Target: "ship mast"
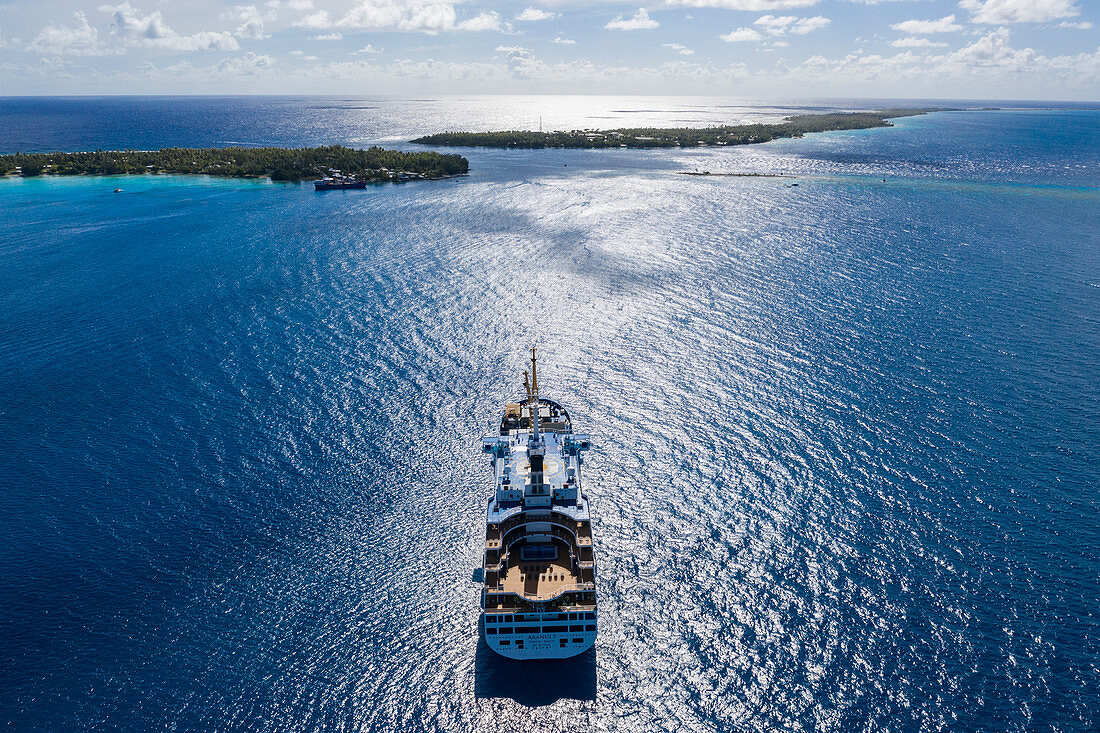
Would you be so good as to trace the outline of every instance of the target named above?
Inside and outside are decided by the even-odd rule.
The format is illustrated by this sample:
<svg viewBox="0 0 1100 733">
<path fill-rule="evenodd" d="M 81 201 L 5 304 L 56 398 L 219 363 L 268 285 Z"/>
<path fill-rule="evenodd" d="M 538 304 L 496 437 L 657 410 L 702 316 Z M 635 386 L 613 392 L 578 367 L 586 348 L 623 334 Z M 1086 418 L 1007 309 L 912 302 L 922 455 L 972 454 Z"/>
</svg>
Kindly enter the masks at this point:
<svg viewBox="0 0 1100 733">
<path fill-rule="evenodd" d="M 532 427 L 531 442 L 536 444 L 540 441 L 539 420 L 539 412 L 540 406 L 538 394 L 537 369 L 537 360 L 535 347 L 531 347 L 531 374 L 529 400 L 532 405 Z"/>
<path fill-rule="evenodd" d="M 532 389 L 536 397 L 538 393 L 537 368 L 536 347 L 531 347 L 531 377 Z"/>
</svg>

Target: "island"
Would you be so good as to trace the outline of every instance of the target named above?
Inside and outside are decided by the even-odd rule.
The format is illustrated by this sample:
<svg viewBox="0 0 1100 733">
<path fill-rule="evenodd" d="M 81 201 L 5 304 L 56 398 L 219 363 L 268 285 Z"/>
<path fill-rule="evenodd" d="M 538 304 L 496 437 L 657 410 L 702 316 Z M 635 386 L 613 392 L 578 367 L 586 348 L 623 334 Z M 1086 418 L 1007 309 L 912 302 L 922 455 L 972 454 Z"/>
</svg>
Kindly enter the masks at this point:
<svg viewBox="0 0 1100 733">
<path fill-rule="evenodd" d="M 429 151 L 405 152 L 373 147 L 363 150 L 338 145 L 312 148 L 243 147 L 205 148 L 170 148 L 152 151 L 130 150 L 81 152 L 19 153 L 0 156 L 0 175 L 21 175 L 25 177 L 45 175 L 196 174 L 221 177 L 244 178 L 268 177 L 277 181 L 293 181 L 324 177 L 336 171 L 342 175 L 375 182 L 440 179 L 468 173 L 468 159 L 456 154 L 443 154 Z"/>
<path fill-rule="evenodd" d="M 893 126 L 889 119 L 919 115 L 934 111 L 948 111 L 940 108 L 897 108 L 868 112 L 813 114 L 789 116 L 779 123 L 762 123 L 743 125 L 727 125 L 703 128 L 629 128 L 609 130 L 584 130 L 545 132 L 519 131 L 485 132 L 448 132 L 429 135 L 414 139 L 411 143 L 434 146 L 508 148 L 660 148 L 739 145 L 760 143 L 779 138 L 798 138 L 807 133 L 875 128 Z"/>
</svg>

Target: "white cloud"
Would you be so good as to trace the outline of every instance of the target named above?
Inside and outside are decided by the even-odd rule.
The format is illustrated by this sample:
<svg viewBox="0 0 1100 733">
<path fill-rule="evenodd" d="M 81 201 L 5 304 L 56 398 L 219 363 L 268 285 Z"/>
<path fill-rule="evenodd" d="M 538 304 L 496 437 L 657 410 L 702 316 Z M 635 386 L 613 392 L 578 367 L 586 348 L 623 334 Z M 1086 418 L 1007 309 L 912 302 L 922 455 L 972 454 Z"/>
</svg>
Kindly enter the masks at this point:
<svg viewBox="0 0 1100 733">
<path fill-rule="evenodd" d="M 217 69 L 218 73 L 228 76 L 248 76 L 253 75 L 266 68 L 274 65 L 274 59 L 268 55 L 249 52 L 243 56 L 231 59 L 226 59 L 219 63 Z"/>
<path fill-rule="evenodd" d="M 314 9 L 313 0 L 286 0 L 285 6 L 293 10 L 305 12 Z"/>
<path fill-rule="evenodd" d="M 718 36 L 720 39 L 727 42 L 759 42 L 763 37 L 760 33 L 753 29 L 744 27 L 741 27 L 726 34 Z"/>
<path fill-rule="evenodd" d="M 773 15 L 761 15 L 753 25 L 762 25 L 764 32 L 773 35 L 780 35 L 787 32 L 787 26 L 799 19 L 793 15 L 781 15 L 778 18 Z"/>
<path fill-rule="evenodd" d="M 127 2 L 117 6 L 104 5 L 99 7 L 99 11 L 113 13 L 113 21 L 111 27 L 111 33 L 125 39 L 137 39 L 149 41 L 155 41 L 173 36 L 174 32 L 165 24 L 160 12 L 157 11 L 147 16 L 142 16 Z"/>
<path fill-rule="evenodd" d="M 757 19 L 754 24 L 764 27 L 766 33 L 773 35 L 780 35 L 785 33 L 787 27 L 798 19 L 796 16 L 782 16 L 764 15 Z"/>
<path fill-rule="evenodd" d="M 440 3 L 433 3 L 396 10 L 401 14 L 394 25 L 402 30 L 414 31 L 419 30 L 434 32 L 455 28 L 457 20 L 457 14 L 453 5 Z M 367 27 L 375 26 L 376 22 L 372 21 L 369 15 L 365 18 Z M 359 25 L 359 20 L 348 23 L 341 20 L 341 24 L 354 26 Z M 382 9 L 382 13 L 386 12 L 383 6 L 374 6 Z M 377 23 L 377 27 L 384 27 L 384 23 Z"/>
<path fill-rule="evenodd" d="M 539 21 L 554 18 L 558 14 L 533 7 L 528 7 L 515 16 L 515 20 L 527 22 Z"/>
<path fill-rule="evenodd" d="M 754 25 L 762 26 L 769 35 L 780 36 L 790 33 L 796 35 L 805 35 L 815 30 L 829 25 L 831 20 L 822 16 L 800 18 L 795 16 L 774 16 L 769 14 L 762 16 L 755 21 Z"/>
<path fill-rule="evenodd" d="M 140 81 L 152 85 L 157 89 L 162 89 L 169 85 L 182 85 L 186 88 L 193 88 L 197 85 L 207 85 L 213 89 L 220 89 L 235 81 L 242 82 L 252 89 L 256 83 L 284 77 L 284 71 L 277 68 L 275 60 L 268 55 L 249 52 L 240 57 L 223 59 L 215 64 L 195 66 L 186 60 L 159 68 L 151 63 L 144 65 L 137 74 L 121 71 L 116 73 L 117 78 L 123 79 L 130 78 L 131 83 Z M 305 57 L 307 61 L 315 61 L 315 57 Z"/>
<path fill-rule="evenodd" d="M 909 51 L 905 51 L 891 56 L 850 54 L 838 59 L 832 59 L 819 55 L 812 56 L 801 64 L 786 71 L 785 78 L 792 78 L 801 73 L 808 83 L 820 85 L 838 80 L 843 80 L 848 83 L 865 83 L 886 77 L 905 80 L 928 71 L 918 66 L 924 58 Z"/>
<path fill-rule="evenodd" d="M 324 9 L 308 15 L 295 22 L 295 26 L 317 29 L 345 28 L 354 29 L 393 30 L 432 33 L 451 31 L 504 31 L 509 29 L 496 11 L 483 11 L 475 16 L 459 21 L 454 3 L 429 0 L 361 0 L 337 20 Z"/>
<path fill-rule="evenodd" d="M 230 32 L 201 31 L 193 34 L 183 35 L 176 32 L 165 23 L 159 10 L 147 15 L 142 15 L 127 2 L 117 6 L 101 6 L 99 10 L 112 13 L 111 33 L 125 43 L 172 50 L 187 51 L 220 50 L 236 50 L 240 46 Z"/>
<path fill-rule="evenodd" d="M 248 56 L 211 65 L 174 64 L 168 68 L 135 64 L 85 77 L 72 76 L 81 66 L 55 56 L 36 57 L 33 65 L 0 66 L 0 73 L 29 89 L 47 79 L 66 80 L 69 89 L 214 92 L 219 91 L 312 91 L 316 93 L 338 93 L 354 86 L 384 93 L 511 92 L 531 93 L 550 89 L 566 93 L 702 93 L 733 84 L 747 94 L 766 94 L 780 88 L 801 95 L 815 94 L 896 96 L 898 88 L 923 97 L 975 97 L 978 92 L 999 98 L 1039 98 L 1045 95 L 1089 99 L 1100 86 L 1100 52 L 1049 57 L 1029 48 L 1013 48 L 1007 33 L 987 33 L 954 54 L 928 49 L 898 49 L 882 55 L 859 51 L 838 57 L 814 56 L 799 64 L 788 64 L 770 45 L 755 52 L 772 51 L 772 64 L 753 69 L 743 64 L 721 65 L 670 54 L 667 63 L 596 62 L 584 58 L 548 63 L 525 50 L 484 61 L 404 59 L 382 62 L 378 56 L 362 56 L 309 63 L 289 62 L 305 55 L 285 56 L 287 67 Z"/>
<path fill-rule="evenodd" d="M 639 8 L 638 12 L 631 18 L 625 20 L 621 14 L 605 25 L 606 29 L 627 31 L 636 30 L 646 30 L 658 28 L 659 23 L 649 17 L 645 8 Z"/>
<path fill-rule="evenodd" d="M 742 11 L 752 11 L 756 12 L 781 10 L 813 6 L 817 4 L 819 0 L 665 0 L 668 5 L 696 7 L 708 7 Z"/>
<path fill-rule="evenodd" d="M 576 41 L 571 39 L 566 38 L 560 35 L 553 39 L 553 43 L 561 45 L 576 45 Z"/>
<path fill-rule="evenodd" d="M 176 74 L 188 74 L 194 70 L 194 66 L 188 61 L 184 60 L 166 67 L 162 70 L 164 71 Z"/>
<path fill-rule="evenodd" d="M 367 45 L 353 52 L 353 54 L 377 54 L 382 53 L 384 49 L 380 48 L 374 48 L 371 44 L 367 44 Z"/>
<path fill-rule="evenodd" d="M 677 52 L 678 54 L 687 56 L 694 55 L 695 52 L 691 49 L 679 43 L 663 43 L 662 46 Z"/>
<path fill-rule="evenodd" d="M 1014 48 L 1009 44 L 1010 34 L 1007 28 L 998 28 L 958 51 L 936 58 L 935 72 L 956 76 L 1012 79 L 1015 84 L 1022 78 L 1029 77 L 1044 88 L 1049 88 L 1052 84 L 1061 83 L 1095 89 L 1100 82 L 1100 49 L 1091 54 L 1086 53 L 1048 57 L 1031 48 Z"/>
<path fill-rule="evenodd" d="M 345 84 L 350 81 L 377 86 L 379 82 L 404 88 L 413 83 L 430 82 L 441 89 L 451 88 L 455 83 L 476 84 L 481 88 L 494 90 L 532 83 L 540 87 L 568 84 L 577 89 L 634 90 L 645 88 L 658 81 L 699 88 L 725 84 L 748 77 L 748 70 L 741 64 L 718 67 L 708 64 L 678 60 L 651 66 L 601 65 L 585 59 L 550 64 L 537 58 L 529 51 L 524 49 L 496 62 L 415 60 L 402 59 L 383 66 L 366 61 L 323 64 L 294 74 L 324 82 Z"/>
<path fill-rule="evenodd" d="M 315 35 L 310 37 L 311 40 L 324 41 L 337 41 L 342 40 L 343 36 L 340 32 L 335 32 L 333 33 Z"/>
<path fill-rule="evenodd" d="M 801 18 L 792 25 L 790 29 L 790 34 L 801 35 L 805 35 L 813 31 L 827 26 L 831 24 L 831 20 L 822 16 L 809 17 Z"/>
<path fill-rule="evenodd" d="M 993 69 L 1003 72 L 1017 73 L 1036 69 L 1039 54 L 1031 48 L 1015 49 L 1009 45 L 1009 30 L 1000 28 L 980 38 L 973 43 L 943 57 L 937 69 L 949 73 L 960 73 L 964 71 L 979 69 Z"/>
<path fill-rule="evenodd" d="M 203 31 L 188 35 L 175 35 L 147 44 L 167 49 L 183 51 L 225 50 L 230 51 L 239 49 L 239 45 L 235 38 L 229 32 L 220 32 Z"/>
<path fill-rule="evenodd" d="M 1064 21 L 1058 24 L 1059 28 L 1075 29 L 1084 30 L 1089 30 L 1093 28 L 1093 24 L 1087 21 L 1075 22 Z"/>
<path fill-rule="evenodd" d="M 381 2 L 362 2 L 351 8 L 343 18 L 334 25 L 358 28 L 390 28 L 402 25 L 413 27 L 440 29 L 454 25 L 456 15 L 452 4 L 439 4 L 423 5 L 413 8 L 393 0 L 381 0 Z"/>
<path fill-rule="evenodd" d="M 497 31 L 503 31 L 504 29 L 500 15 L 494 11 L 483 11 L 474 17 L 457 23 L 454 27 L 457 30 L 474 32 Z"/>
<path fill-rule="evenodd" d="M 105 55 L 112 52 L 99 42 L 98 31 L 89 24 L 84 13 L 78 11 L 73 14 L 74 26 L 51 25 L 44 27 L 28 46 L 29 50 L 40 53 L 49 54 L 89 56 Z"/>
<path fill-rule="evenodd" d="M 1100 85 L 1100 52 L 1048 57 L 1031 48 L 1016 48 L 1010 45 L 1008 29 L 1000 28 L 986 34 L 959 50 L 941 55 L 931 55 L 906 50 L 892 56 L 850 54 L 837 60 L 815 55 L 799 66 L 788 68 L 778 81 L 801 81 L 810 85 L 860 89 L 877 88 L 895 88 L 899 82 L 932 90 L 948 88 L 972 88 L 977 81 L 982 89 L 1027 89 L 1075 88 L 1091 90 Z"/>
<path fill-rule="evenodd" d="M 321 10 L 304 16 L 292 24 L 297 27 L 320 29 L 331 27 L 331 22 L 327 11 Z"/>
<path fill-rule="evenodd" d="M 892 29 L 910 34 L 925 34 L 955 32 L 962 30 L 963 26 L 955 22 L 957 17 L 952 14 L 936 20 L 908 20 L 890 25 Z"/>
<path fill-rule="evenodd" d="M 924 37 L 906 37 L 892 41 L 890 45 L 897 48 L 922 48 L 945 47 L 949 44 L 942 42 L 936 42 Z"/>
<path fill-rule="evenodd" d="M 972 22 L 987 24 L 1036 23 L 1076 16 L 1080 13 L 1073 0 L 960 0 L 959 6 L 970 13 Z"/>
<path fill-rule="evenodd" d="M 270 8 L 265 12 L 261 11 L 256 5 L 238 5 L 222 16 L 237 21 L 241 24 L 237 27 L 235 35 L 239 37 L 259 40 L 270 37 L 264 31 L 264 22 L 276 19 L 276 15 Z"/>
<path fill-rule="evenodd" d="M 542 73 L 546 65 L 534 58 L 533 54 L 529 49 L 518 46 L 499 46 L 496 51 L 505 53 L 506 66 L 511 77 L 518 79 L 531 79 L 538 78 Z"/>
</svg>

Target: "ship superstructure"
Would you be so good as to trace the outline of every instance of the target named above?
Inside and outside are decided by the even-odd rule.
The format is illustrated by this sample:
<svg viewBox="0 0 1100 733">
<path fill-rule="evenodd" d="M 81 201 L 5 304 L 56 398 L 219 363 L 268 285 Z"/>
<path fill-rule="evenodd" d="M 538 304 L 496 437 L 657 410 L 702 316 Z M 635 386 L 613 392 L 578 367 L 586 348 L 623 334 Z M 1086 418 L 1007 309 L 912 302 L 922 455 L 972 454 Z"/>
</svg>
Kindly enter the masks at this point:
<svg viewBox="0 0 1100 733">
<path fill-rule="evenodd" d="M 512 659 L 542 659 L 571 657 L 592 648 L 596 635 L 595 563 L 589 504 L 581 488 L 582 453 L 590 447 L 589 436 L 573 434 L 569 413 L 559 403 L 539 396 L 536 352 L 531 350 L 531 370 L 525 373 L 525 400 L 506 404 L 500 422 L 499 435 L 483 439 L 483 450 L 492 456 L 495 490 L 487 506 L 482 623 L 486 641 L 491 649 Z"/>
</svg>

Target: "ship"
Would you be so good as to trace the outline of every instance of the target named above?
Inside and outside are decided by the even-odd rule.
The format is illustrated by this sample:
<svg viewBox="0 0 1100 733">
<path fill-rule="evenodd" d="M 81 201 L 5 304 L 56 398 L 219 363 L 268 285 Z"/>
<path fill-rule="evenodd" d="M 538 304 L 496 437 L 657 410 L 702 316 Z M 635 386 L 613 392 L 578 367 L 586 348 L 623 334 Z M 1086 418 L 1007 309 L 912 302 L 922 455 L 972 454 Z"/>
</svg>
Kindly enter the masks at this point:
<svg viewBox="0 0 1100 733">
<path fill-rule="evenodd" d="M 315 190 L 319 191 L 349 189 L 363 189 L 367 186 L 368 181 L 364 179 L 360 180 L 350 176 L 345 176 L 339 175 L 339 171 L 334 174 L 314 181 Z"/>
<path fill-rule="evenodd" d="M 536 350 L 531 348 L 530 372 L 524 371 L 525 399 L 505 404 L 499 423 L 499 434 L 482 439 L 483 451 L 491 455 L 495 489 L 487 504 L 480 625 L 487 645 L 496 653 L 516 660 L 561 659 L 575 656 L 593 648 L 597 633 L 596 572 L 589 502 L 581 487 L 582 454 L 590 448 L 589 436 L 574 433 L 569 413 L 560 403 L 539 395 Z"/>
</svg>

